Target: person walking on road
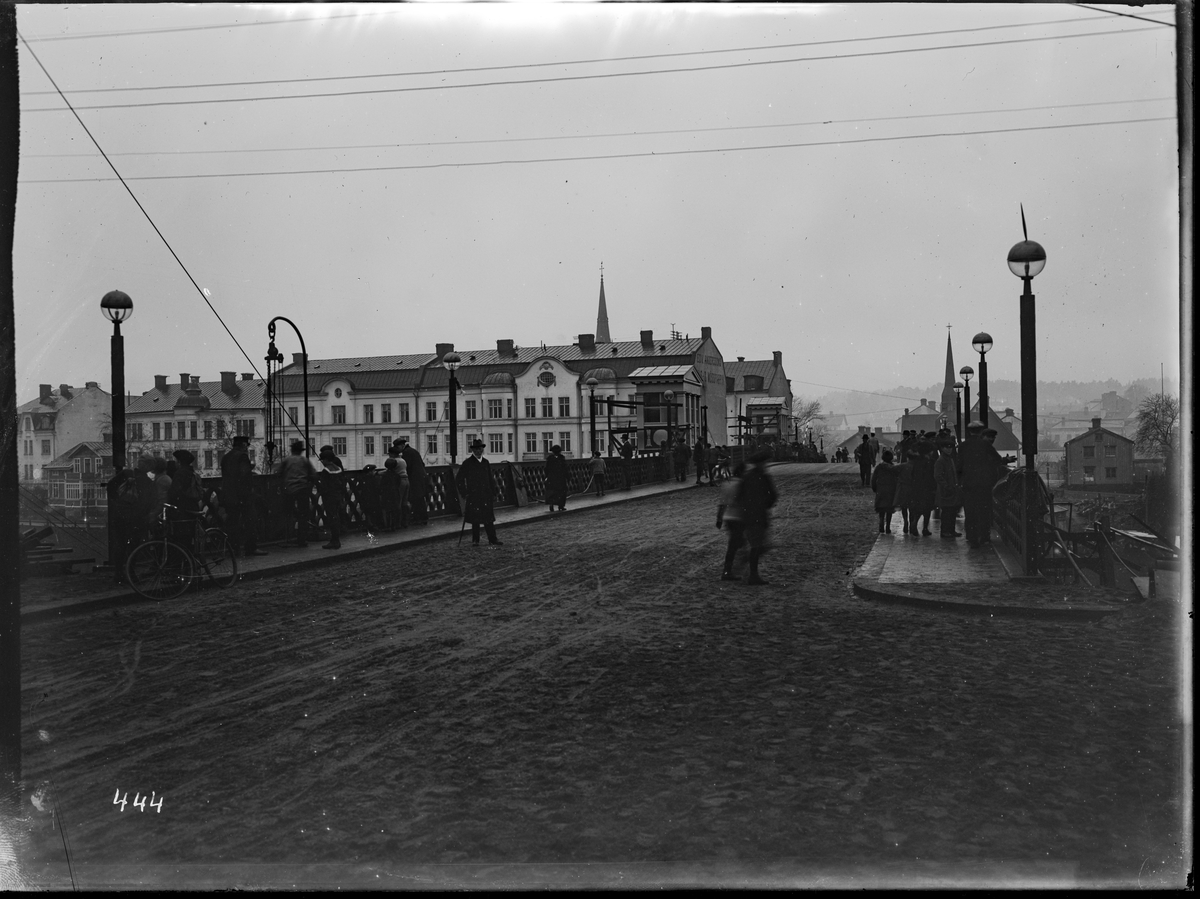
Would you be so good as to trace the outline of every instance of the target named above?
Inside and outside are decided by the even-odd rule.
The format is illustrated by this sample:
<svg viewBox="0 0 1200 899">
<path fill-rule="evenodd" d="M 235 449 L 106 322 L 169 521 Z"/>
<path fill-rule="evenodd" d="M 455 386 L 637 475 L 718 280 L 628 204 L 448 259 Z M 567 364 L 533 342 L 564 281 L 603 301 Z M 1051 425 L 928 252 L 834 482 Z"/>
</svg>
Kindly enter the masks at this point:
<svg viewBox="0 0 1200 899">
<path fill-rule="evenodd" d="M 590 462 L 591 478 L 595 488 L 597 496 L 605 496 L 606 468 L 606 464 L 599 451 L 592 452 L 592 458 Z"/>
<path fill-rule="evenodd" d="M 308 530 L 311 513 L 311 499 L 312 485 L 316 482 L 317 474 L 312 464 L 304 454 L 304 442 L 296 439 L 290 445 L 291 454 L 280 460 L 276 469 L 283 482 L 283 492 L 296 524 L 295 546 L 307 546 Z"/>
<path fill-rule="evenodd" d="M 745 542 L 742 515 L 738 500 L 742 475 L 745 469 L 744 465 L 738 464 L 730 477 L 722 484 L 716 522 L 718 530 L 724 526 L 728 533 L 728 540 L 721 577 L 722 580 L 736 580 L 733 570 L 734 562 L 737 552 Z"/>
<path fill-rule="evenodd" d="M 676 470 L 676 481 L 682 483 L 686 480 L 688 463 L 691 454 L 684 440 L 683 436 L 680 436 L 672 450 L 674 463 Z"/>
<path fill-rule="evenodd" d="M 546 458 L 545 469 L 546 481 L 545 498 L 549 511 L 554 512 L 556 505 L 560 511 L 565 511 L 565 503 L 567 498 L 568 482 L 568 466 L 560 445 L 556 444 L 551 447 L 550 455 Z"/>
<path fill-rule="evenodd" d="M 330 536 L 329 542 L 321 548 L 326 549 L 340 549 L 341 514 L 344 506 L 343 477 L 344 468 L 341 461 L 335 453 L 331 445 L 326 445 L 321 448 L 318 459 L 320 495 Z"/>
<path fill-rule="evenodd" d="M 869 435 L 863 434 L 861 444 L 854 450 L 854 459 L 858 463 L 860 474 L 861 486 L 865 487 L 869 485 L 871 470 L 875 461 L 875 456 L 870 444 Z"/>
<path fill-rule="evenodd" d="M 912 455 L 906 461 L 894 466 L 894 470 L 896 478 L 896 487 L 893 504 L 901 512 L 903 525 L 903 534 L 910 535 L 910 508 L 912 504 L 912 484 L 913 462 Z M 912 528 L 915 530 L 915 521 Z"/>
<path fill-rule="evenodd" d="M 897 481 L 895 469 L 892 464 L 893 454 L 888 450 L 883 450 L 881 463 L 875 467 L 871 480 L 871 487 L 875 494 L 875 500 L 874 504 L 878 519 L 879 533 L 891 533 L 890 521 L 894 511 L 894 503 Z"/>
<path fill-rule="evenodd" d="M 705 469 L 707 453 L 705 444 L 703 438 L 698 438 L 693 448 L 692 457 L 696 470 L 696 486 L 701 485 L 701 479 Z"/>
<path fill-rule="evenodd" d="M 751 455 L 737 495 L 737 503 L 741 510 L 745 536 L 749 544 L 749 577 L 746 584 L 754 586 L 769 584 L 760 576 L 758 565 L 761 557 L 768 547 L 767 534 L 769 523 L 768 510 L 777 502 L 777 493 L 772 480 L 766 470 L 766 462 L 772 458 L 770 449 L 762 448 Z"/>
<path fill-rule="evenodd" d="M 472 454 L 465 459 L 456 476 L 456 485 L 460 494 L 464 496 L 464 523 L 472 524 L 472 544 L 477 547 L 480 542 L 480 526 L 484 526 L 490 544 L 494 546 L 502 545 L 496 534 L 494 524 L 494 488 L 488 460 L 483 457 L 485 443 L 477 438 L 471 446 Z"/>
<path fill-rule="evenodd" d="M 944 539 L 954 539 L 963 535 L 955 530 L 955 524 L 961 501 L 961 496 L 953 453 L 954 448 L 951 442 L 943 441 L 939 443 L 939 455 L 934 465 L 934 476 L 936 487 L 936 504 L 940 511 L 940 536 Z"/>
</svg>

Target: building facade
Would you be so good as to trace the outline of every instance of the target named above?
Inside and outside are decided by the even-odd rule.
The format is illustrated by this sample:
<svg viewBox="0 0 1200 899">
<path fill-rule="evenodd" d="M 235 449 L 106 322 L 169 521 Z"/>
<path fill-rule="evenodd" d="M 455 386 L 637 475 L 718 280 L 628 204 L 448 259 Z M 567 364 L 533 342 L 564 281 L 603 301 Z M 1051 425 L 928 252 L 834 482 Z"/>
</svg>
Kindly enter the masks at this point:
<svg viewBox="0 0 1200 899">
<path fill-rule="evenodd" d="M 96 512 L 107 513 L 106 482 L 114 475 L 111 443 L 83 442 L 76 445 L 43 467 L 44 484 L 47 490 L 47 501 L 52 508 L 74 517 L 88 518 Z"/>
<path fill-rule="evenodd" d="M 781 351 L 774 351 L 771 360 L 746 360 L 743 356 L 725 364 L 726 396 L 725 412 L 726 426 L 730 439 L 739 444 L 766 442 L 791 442 L 795 437 L 791 430 L 792 409 L 794 400 L 790 382 L 783 369 Z"/>
<path fill-rule="evenodd" d="M 178 384 L 169 384 L 166 375 L 156 375 L 154 388 L 131 400 L 126 410 L 126 451 L 130 466 L 136 465 L 137 456 L 145 453 L 168 459 L 175 450 L 186 449 L 196 457 L 195 469 L 203 476 L 214 476 L 220 474 L 220 464 L 235 435 L 244 435 L 250 439 L 249 450 L 253 461 L 259 460 L 263 451 L 264 433 L 264 383 L 251 373 L 243 373 L 239 380 L 236 372 L 222 372 L 220 381 L 201 381 L 200 376 L 181 372 Z"/>
<path fill-rule="evenodd" d="M 1128 438 L 1102 427 L 1102 419 L 1094 418 L 1088 431 L 1064 443 L 1065 465 L 1065 481 L 1067 487 L 1089 487 L 1122 486 L 1134 484 L 1135 478 L 1134 442 Z"/>
<path fill-rule="evenodd" d="M 17 409 L 19 468 L 20 481 L 25 485 L 39 484 L 44 478 L 43 468 L 71 448 L 83 442 L 103 443 L 111 440 L 111 394 L 99 388 L 98 382 L 90 381 L 81 389 L 63 383 L 58 389 L 46 384 L 40 385 L 38 398 L 22 405 Z"/>
<path fill-rule="evenodd" d="M 555 444 L 569 459 L 588 456 L 593 442 L 602 454 L 612 454 L 625 436 L 642 452 L 657 448 L 669 436 L 681 435 L 691 443 L 706 429 L 716 443 L 727 443 L 724 418 L 726 378 L 722 356 L 706 326 L 698 338 L 655 339 L 652 331 L 642 331 L 639 340 L 602 343 L 585 333 L 572 345 L 520 347 L 511 339 L 498 340 L 494 349 L 456 351 L 462 361 L 455 373 L 456 391 L 450 398 L 450 373 L 442 363 L 454 344 L 438 344 L 432 354 L 308 360 L 309 439 L 314 447 L 330 444 L 349 469 L 383 465 L 392 440 L 405 436 L 430 465 L 451 462 L 450 402 L 455 405 L 455 460 L 462 461 L 474 439 L 484 440 L 489 459 L 515 461 L 543 458 Z M 282 447 L 304 433 L 303 358 L 299 354 L 273 377 L 272 425 L 275 442 Z M 664 399 L 668 390 L 675 394 L 670 409 Z"/>
</svg>

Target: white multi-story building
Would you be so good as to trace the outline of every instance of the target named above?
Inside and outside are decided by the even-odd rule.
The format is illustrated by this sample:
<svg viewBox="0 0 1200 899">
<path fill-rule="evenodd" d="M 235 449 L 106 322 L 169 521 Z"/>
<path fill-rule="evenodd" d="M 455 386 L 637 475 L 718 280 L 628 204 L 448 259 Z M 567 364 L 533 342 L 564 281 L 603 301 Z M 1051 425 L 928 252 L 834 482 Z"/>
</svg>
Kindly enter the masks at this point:
<svg viewBox="0 0 1200 899">
<path fill-rule="evenodd" d="M 98 382 L 90 381 L 81 389 L 63 383 L 58 389 L 48 384 L 40 385 L 38 398 L 21 405 L 17 411 L 20 480 L 27 484 L 42 482 L 44 475 L 42 468 L 80 443 L 105 443 L 111 439 L 111 395 L 98 387 Z"/>
</svg>

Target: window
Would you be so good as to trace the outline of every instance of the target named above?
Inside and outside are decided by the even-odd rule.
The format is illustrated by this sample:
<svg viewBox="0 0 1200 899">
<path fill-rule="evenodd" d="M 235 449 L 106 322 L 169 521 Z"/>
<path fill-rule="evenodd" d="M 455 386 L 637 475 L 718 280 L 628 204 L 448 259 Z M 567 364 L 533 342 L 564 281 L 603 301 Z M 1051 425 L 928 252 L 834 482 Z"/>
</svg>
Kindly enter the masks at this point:
<svg viewBox="0 0 1200 899">
<path fill-rule="evenodd" d="M 164 423 L 163 428 L 163 440 L 173 440 L 173 423 L 169 421 Z M 181 432 L 181 438 L 182 436 L 182 430 Z"/>
<path fill-rule="evenodd" d="M 381 434 L 379 439 L 381 451 L 381 454 L 386 454 L 391 446 L 392 441 L 389 434 Z"/>
<path fill-rule="evenodd" d="M 597 431 L 595 434 L 596 449 L 601 452 L 602 456 L 606 451 L 606 441 L 605 443 L 606 434 L 601 431 Z"/>
<path fill-rule="evenodd" d="M 67 501 L 73 501 L 77 503 L 81 497 L 81 484 L 78 482 L 67 482 L 65 486 L 66 488 L 66 495 L 65 497 Z M 31 466 L 27 466 L 27 470 L 31 470 Z"/>
<path fill-rule="evenodd" d="M 223 438 L 226 436 L 227 426 L 225 419 L 218 419 L 216 423 L 217 425 L 217 438 Z"/>
<path fill-rule="evenodd" d="M 727 393 L 731 393 L 735 392 L 735 377 L 726 376 L 725 380 L 726 390 Z"/>
<path fill-rule="evenodd" d="M 315 407 L 311 406 L 307 406 L 308 422 L 316 424 Z"/>
<path fill-rule="evenodd" d="M 33 455 L 33 440 L 23 440 L 23 451 L 24 455 Z"/>
<path fill-rule="evenodd" d="M 469 420 L 473 420 L 477 419 L 477 402 L 474 400 L 467 400 L 465 403 L 465 419 Z"/>
<path fill-rule="evenodd" d="M 427 455 L 438 455 L 438 438 L 436 433 L 432 434 L 427 434 Z"/>
<path fill-rule="evenodd" d="M 50 455 L 51 451 L 51 440 L 42 440 L 41 445 L 41 449 L 42 455 Z"/>
<path fill-rule="evenodd" d="M 514 408 L 513 404 L 514 402 L 512 398 L 506 398 L 506 417 L 510 419 L 514 417 Z"/>
<path fill-rule="evenodd" d="M 1095 458 L 1095 446 L 1088 446 L 1084 445 L 1082 449 L 1083 449 L 1083 458 Z"/>
<path fill-rule="evenodd" d="M 399 403 L 397 407 L 398 415 L 397 420 L 400 422 L 410 422 L 409 403 Z"/>
<path fill-rule="evenodd" d="M 72 463 L 73 471 L 77 474 L 81 473 L 81 461 L 79 458 L 75 458 Z"/>
<path fill-rule="evenodd" d="M 294 406 L 288 407 L 289 421 L 299 422 L 298 413 L 298 407 Z"/>
<path fill-rule="evenodd" d="M 566 418 L 571 416 L 571 402 L 570 397 L 559 397 L 559 417 L 563 417 Z"/>
<path fill-rule="evenodd" d="M 553 432 L 542 432 L 542 452 L 548 454 L 554 444 L 554 436 Z"/>
<path fill-rule="evenodd" d="M 1115 479 L 1117 476 L 1117 469 L 1114 467 L 1105 467 L 1105 477 L 1111 479 Z"/>
<path fill-rule="evenodd" d="M 643 420 L 647 423 L 656 423 L 666 420 L 663 416 L 663 410 L 660 405 L 663 402 L 662 393 L 648 393 L 644 395 Z"/>
<path fill-rule="evenodd" d="M 161 424 L 158 422 L 152 422 L 152 438 L 155 442 L 161 440 Z"/>
<path fill-rule="evenodd" d="M 527 397 L 525 400 L 525 417 L 530 418 L 536 417 L 536 398 Z"/>
<path fill-rule="evenodd" d="M 1112 444 L 1105 445 L 1105 456 L 1110 458 L 1116 456 L 1116 445 Z"/>
<path fill-rule="evenodd" d="M 564 453 L 568 454 L 572 452 L 571 443 L 571 432 L 559 432 L 559 443 L 561 446 Z"/>
<path fill-rule="evenodd" d="M 390 403 L 384 403 L 380 405 L 380 423 L 390 423 L 392 420 L 392 407 Z"/>
<path fill-rule="evenodd" d="M 339 456 L 344 456 L 347 452 L 347 442 L 346 437 L 342 436 L 343 437 L 332 437 L 332 444 L 334 453 Z"/>
<path fill-rule="evenodd" d="M 220 450 L 220 449 L 216 451 L 216 463 L 217 467 L 220 467 L 226 454 L 225 450 Z"/>
<path fill-rule="evenodd" d="M 1083 470 L 1084 472 L 1084 482 L 1095 482 L 1095 466 L 1085 466 Z"/>
<path fill-rule="evenodd" d="M 82 461 L 83 463 L 82 469 L 84 474 L 91 474 L 93 471 L 93 459 L 89 457 L 84 457 Z"/>
<path fill-rule="evenodd" d="M 189 422 L 189 435 L 191 440 L 197 440 L 198 426 L 197 421 L 193 420 Z"/>
<path fill-rule="evenodd" d="M 511 456 L 514 452 L 514 437 L 512 432 L 507 432 L 507 453 Z"/>
<path fill-rule="evenodd" d="M 255 429 L 256 419 L 240 419 L 235 421 L 236 433 L 239 436 L 244 436 L 252 438 L 255 436 Z"/>
<path fill-rule="evenodd" d="M 498 419 L 503 417 L 503 404 L 502 399 L 488 399 L 488 418 L 493 419 Z"/>
<path fill-rule="evenodd" d="M 55 499 L 61 498 L 62 492 L 61 483 L 57 481 L 50 482 L 50 498 Z"/>
<path fill-rule="evenodd" d="M 332 423 L 336 425 L 346 424 L 346 405 L 334 405 L 331 407 L 332 415 Z"/>
<path fill-rule="evenodd" d="M 504 453 L 503 440 L 503 433 L 488 433 L 489 453 L 498 455 Z"/>
<path fill-rule="evenodd" d="M 449 401 L 442 401 L 442 420 L 448 420 L 449 416 Z"/>
<path fill-rule="evenodd" d="M 374 423 L 374 404 L 364 404 L 362 407 L 362 417 L 361 422 L 369 424 Z"/>
<path fill-rule="evenodd" d="M 426 421 L 437 421 L 437 407 L 436 402 L 426 402 Z"/>
<path fill-rule="evenodd" d="M 542 411 L 542 417 L 553 417 L 553 397 L 543 397 L 541 405 Z"/>
<path fill-rule="evenodd" d="M 211 470 L 213 467 L 213 450 L 207 448 L 204 452 L 204 468 Z"/>
<path fill-rule="evenodd" d="M 756 390 L 763 390 L 763 377 L 759 375 L 743 375 L 743 388 L 747 391 Z"/>
<path fill-rule="evenodd" d="M 365 456 L 373 456 L 375 453 L 375 440 L 374 436 L 364 436 L 363 441 L 363 450 Z"/>
<path fill-rule="evenodd" d="M 525 434 L 525 452 L 529 454 L 533 454 L 537 452 L 537 432 L 527 431 Z"/>
<path fill-rule="evenodd" d="M 204 440 L 210 440 L 213 438 L 213 421 L 204 421 L 203 426 Z M 293 406 L 292 412 L 295 411 Z"/>
</svg>

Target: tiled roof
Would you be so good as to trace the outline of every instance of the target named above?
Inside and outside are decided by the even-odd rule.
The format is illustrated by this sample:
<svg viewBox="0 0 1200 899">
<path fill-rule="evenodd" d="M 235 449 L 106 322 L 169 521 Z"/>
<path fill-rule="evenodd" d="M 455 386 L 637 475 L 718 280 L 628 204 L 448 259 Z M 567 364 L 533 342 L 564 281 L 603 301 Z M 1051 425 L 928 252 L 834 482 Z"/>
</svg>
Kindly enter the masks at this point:
<svg viewBox="0 0 1200 899">
<path fill-rule="evenodd" d="M 264 404 L 264 392 L 263 381 L 257 380 L 240 380 L 236 382 L 240 392 L 234 398 L 224 393 L 221 381 L 199 382 L 201 396 L 208 398 L 211 410 L 246 411 L 262 411 Z M 133 399 L 126 409 L 126 414 L 153 413 L 163 413 L 174 409 L 177 401 L 187 395 L 179 384 L 168 384 L 164 390 L 154 388 Z"/>
<path fill-rule="evenodd" d="M 743 402 L 745 406 L 783 406 L 786 402 L 786 397 L 778 396 L 755 396 L 746 398 Z"/>
<path fill-rule="evenodd" d="M 51 462 L 41 466 L 45 468 L 73 468 L 72 461 L 77 453 L 82 449 L 88 449 L 94 454 L 108 460 L 112 455 L 112 443 L 106 443 L 86 441 L 78 444 L 59 456 Z"/>
<path fill-rule="evenodd" d="M 726 377 L 734 378 L 734 392 L 745 391 L 744 380 L 745 375 L 758 376 L 763 379 L 763 389 L 770 389 L 780 369 L 773 360 L 725 361 L 724 368 Z"/>
<path fill-rule="evenodd" d="M 686 365 L 654 366 L 642 366 L 630 373 L 630 378 L 681 378 L 691 370 L 692 366 Z"/>
</svg>

